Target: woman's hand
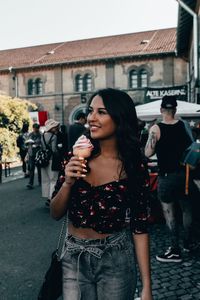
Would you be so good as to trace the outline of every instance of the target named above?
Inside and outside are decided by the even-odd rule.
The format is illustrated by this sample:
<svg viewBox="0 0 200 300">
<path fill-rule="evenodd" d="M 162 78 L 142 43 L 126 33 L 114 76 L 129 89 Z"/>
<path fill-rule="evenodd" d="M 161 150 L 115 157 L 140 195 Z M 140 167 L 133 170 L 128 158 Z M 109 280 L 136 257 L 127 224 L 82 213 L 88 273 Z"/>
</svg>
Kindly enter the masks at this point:
<svg viewBox="0 0 200 300">
<path fill-rule="evenodd" d="M 67 164 L 66 163 L 65 170 L 65 182 L 69 184 L 73 184 L 77 178 L 84 177 L 86 176 L 87 169 L 86 164 L 86 160 L 83 159 L 85 158 L 76 157 L 78 156 L 73 156 Z"/>
</svg>

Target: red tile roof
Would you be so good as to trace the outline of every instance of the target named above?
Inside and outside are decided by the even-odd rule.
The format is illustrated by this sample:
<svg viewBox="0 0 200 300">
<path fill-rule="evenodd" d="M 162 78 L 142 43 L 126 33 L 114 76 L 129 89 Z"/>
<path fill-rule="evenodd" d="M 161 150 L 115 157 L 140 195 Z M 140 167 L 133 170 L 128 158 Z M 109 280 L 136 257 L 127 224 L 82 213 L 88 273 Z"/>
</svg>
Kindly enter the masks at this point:
<svg viewBox="0 0 200 300">
<path fill-rule="evenodd" d="M 22 48 L 5 50 L 0 51 L 0 70 L 7 69 L 11 66 L 16 68 L 33 66 L 44 65 L 49 65 L 59 63 L 63 63 L 80 62 L 106 59 L 116 57 L 143 56 L 146 55 L 170 53 L 174 53 L 176 48 L 176 28 L 170 28 L 168 29 L 162 29 L 143 32 L 134 33 L 111 36 L 73 41 Z"/>
</svg>

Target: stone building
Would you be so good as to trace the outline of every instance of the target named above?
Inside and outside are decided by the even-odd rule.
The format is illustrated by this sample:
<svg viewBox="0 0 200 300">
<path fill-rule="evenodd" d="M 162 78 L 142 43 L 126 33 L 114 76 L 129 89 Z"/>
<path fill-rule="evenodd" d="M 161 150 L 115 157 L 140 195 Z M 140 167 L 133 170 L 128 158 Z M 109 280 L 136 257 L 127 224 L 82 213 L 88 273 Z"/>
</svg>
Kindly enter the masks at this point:
<svg viewBox="0 0 200 300">
<path fill-rule="evenodd" d="M 13 97 L 17 96 L 23 99 L 27 99 L 33 102 L 37 105 L 39 111 L 47 111 L 49 116 L 65 124 L 72 121 L 75 117 L 78 111 L 85 109 L 86 103 L 88 98 L 94 90 L 100 89 L 106 87 L 112 87 L 122 89 L 128 92 L 136 103 L 143 103 L 160 97 L 165 93 L 175 93 L 186 98 L 185 84 L 187 80 L 187 62 L 183 59 L 176 56 L 176 28 L 170 28 L 136 33 L 127 34 L 82 40 L 15 49 L 0 51 L 0 90 Z"/>
<path fill-rule="evenodd" d="M 200 83 L 199 76 L 200 72 L 199 65 L 199 56 L 200 34 L 199 22 L 200 8 L 200 0 L 185 0 L 183 1 L 179 1 L 178 23 L 177 34 L 177 52 L 179 56 L 184 59 L 187 63 L 187 83 L 188 97 L 188 101 L 200 104 Z"/>
</svg>

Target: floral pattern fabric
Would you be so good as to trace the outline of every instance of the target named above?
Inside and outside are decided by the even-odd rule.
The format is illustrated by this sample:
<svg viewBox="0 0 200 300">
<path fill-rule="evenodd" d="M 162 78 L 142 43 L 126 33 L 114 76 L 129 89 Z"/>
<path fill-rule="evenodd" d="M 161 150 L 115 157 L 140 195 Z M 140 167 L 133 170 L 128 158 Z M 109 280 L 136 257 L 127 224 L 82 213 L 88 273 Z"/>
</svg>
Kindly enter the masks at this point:
<svg viewBox="0 0 200 300">
<path fill-rule="evenodd" d="M 69 201 L 69 219 L 75 227 L 90 228 L 94 229 L 97 233 L 112 233 L 117 232 L 130 225 L 132 231 L 137 234 L 143 233 L 147 233 L 148 213 L 148 197 L 149 181 L 144 170 L 142 172 L 143 176 L 143 180 L 141 188 L 141 192 L 138 193 L 130 199 L 128 192 L 128 179 L 122 179 L 118 181 L 114 181 L 98 186 L 92 186 L 85 180 L 81 178 L 77 180 L 72 187 L 70 200 Z M 54 197 L 64 182 L 64 172 L 61 173 L 57 182 L 53 196 Z"/>
</svg>

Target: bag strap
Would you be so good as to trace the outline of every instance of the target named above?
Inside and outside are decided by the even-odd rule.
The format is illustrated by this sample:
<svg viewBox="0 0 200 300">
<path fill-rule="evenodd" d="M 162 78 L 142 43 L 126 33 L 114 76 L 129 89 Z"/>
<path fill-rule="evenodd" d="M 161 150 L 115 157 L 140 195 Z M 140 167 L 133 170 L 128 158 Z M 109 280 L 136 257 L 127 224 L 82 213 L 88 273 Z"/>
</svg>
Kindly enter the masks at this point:
<svg viewBox="0 0 200 300">
<path fill-rule="evenodd" d="M 56 251 L 56 253 L 59 261 L 60 259 L 60 258 L 63 246 L 62 244 L 63 236 L 65 232 L 65 227 L 66 229 L 66 235 L 68 235 L 68 222 L 69 224 L 68 217 L 68 212 L 67 212 L 62 223 L 61 230 L 59 235 Z"/>
<path fill-rule="evenodd" d="M 186 171 L 184 172 L 186 172 L 185 179 L 185 195 L 188 195 L 189 193 L 189 182 L 190 172 L 190 168 L 188 164 L 186 164 L 185 169 L 186 167 Z"/>
<path fill-rule="evenodd" d="M 54 135 L 53 132 L 49 140 L 48 145 L 45 140 L 44 134 L 42 135 L 45 146 L 45 148 L 49 148 L 50 150 L 50 146 L 49 146 L 51 142 Z"/>
</svg>

